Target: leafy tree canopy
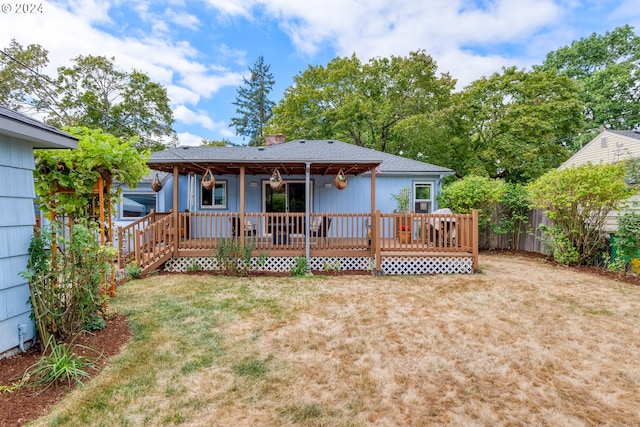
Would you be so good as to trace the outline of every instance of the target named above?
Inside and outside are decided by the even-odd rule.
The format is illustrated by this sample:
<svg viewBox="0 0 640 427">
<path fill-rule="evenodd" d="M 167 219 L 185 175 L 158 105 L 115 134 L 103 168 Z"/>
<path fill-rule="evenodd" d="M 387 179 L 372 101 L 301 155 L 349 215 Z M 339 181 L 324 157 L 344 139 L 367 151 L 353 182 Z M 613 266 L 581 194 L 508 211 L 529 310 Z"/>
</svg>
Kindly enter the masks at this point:
<svg viewBox="0 0 640 427">
<path fill-rule="evenodd" d="M 233 144 L 230 140 L 226 139 L 217 140 L 213 139 L 207 139 L 203 138 L 201 142 L 200 146 L 205 147 L 221 147 L 232 146 Z"/>
<path fill-rule="evenodd" d="M 140 152 L 134 148 L 135 138 L 123 140 L 100 130 L 79 127 L 64 129 L 79 139 L 77 150 L 62 150 L 46 149 L 34 150 L 36 161 L 36 168 L 34 172 L 36 193 L 39 199 L 41 210 L 46 213 L 53 211 L 56 217 L 67 214 L 78 218 L 84 216 L 87 201 L 91 199 L 93 188 L 101 175 L 105 180 L 127 185 L 131 188 L 135 188 L 143 177 L 149 174 L 149 168 L 145 165 L 149 155 L 148 151 Z M 120 186 L 113 186 L 107 202 L 111 204 L 112 212 L 121 193 Z M 60 187 L 76 190 L 72 193 L 63 193 L 58 191 Z"/>
<path fill-rule="evenodd" d="M 275 81 L 273 76 L 270 72 L 270 65 L 265 64 L 263 56 L 260 56 L 252 67 L 248 68 L 251 74 L 250 79 L 243 78 L 243 86 L 238 88 L 236 98 L 233 104 L 237 107 L 236 112 L 238 116 L 231 119 L 230 126 L 235 127 L 237 135 L 248 136 L 250 139 L 249 145 L 254 146 L 264 145 L 265 137 L 264 129 L 272 115 L 272 110 L 275 103 L 267 97 L 272 90 Z"/>
<path fill-rule="evenodd" d="M 364 65 L 356 56 L 335 58 L 325 66 L 310 66 L 302 73 L 294 78 L 294 83 L 285 92 L 284 98 L 273 110 L 273 117 L 269 124 L 269 133 L 282 133 L 289 139 L 339 139 L 385 152 L 398 153 L 408 147 L 409 142 L 398 138 L 394 131 L 400 122 L 416 114 L 428 114 L 436 112 L 449 105 L 451 92 L 456 82 L 447 74 L 436 76 L 437 65 L 433 59 L 423 51 L 411 52 L 408 57 L 374 58 Z"/>
<path fill-rule="evenodd" d="M 76 126 L 100 129 L 115 136 L 127 139 L 137 137 L 135 147 L 141 150 L 148 148 L 154 150 L 164 149 L 168 145 L 175 145 L 177 138 L 172 127 L 174 120 L 165 88 L 154 82 L 144 73 L 134 70 L 129 73 L 118 70 L 115 65 L 115 59 L 98 56 L 79 56 L 72 60 L 74 66 L 57 68 L 58 76 L 52 79 L 44 74 L 48 61 L 48 52 L 39 45 L 30 45 L 25 48 L 13 39 L 8 48 L 3 50 L 5 54 L 0 54 L 0 102 L 15 110 L 32 110 L 46 114 L 45 122 L 58 127 Z"/>
<path fill-rule="evenodd" d="M 640 56 L 640 38 L 633 31 L 632 26 L 626 25 L 600 35 L 594 33 L 589 37 L 581 39 L 548 54 L 543 64 L 535 68 L 543 70 L 556 70 L 580 82 L 580 95 L 585 105 L 584 115 L 586 120 L 585 131 L 595 130 L 602 125 L 610 128 L 624 130 L 640 129 Z M 577 148 L 592 136 L 586 135 L 575 142 Z"/>
<path fill-rule="evenodd" d="M 560 165 L 571 154 L 564 142 L 581 128 L 582 106 L 575 82 L 566 76 L 546 71 L 525 71 L 511 67 L 475 81 L 455 96 L 451 106 L 442 112 L 429 117 L 417 116 L 406 122 L 402 129 L 406 139 L 420 141 L 420 149 L 428 154 L 427 160 L 455 169 L 460 177 L 471 174 L 495 178 L 502 178 L 509 182 L 527 182 Z"/>
</svg>

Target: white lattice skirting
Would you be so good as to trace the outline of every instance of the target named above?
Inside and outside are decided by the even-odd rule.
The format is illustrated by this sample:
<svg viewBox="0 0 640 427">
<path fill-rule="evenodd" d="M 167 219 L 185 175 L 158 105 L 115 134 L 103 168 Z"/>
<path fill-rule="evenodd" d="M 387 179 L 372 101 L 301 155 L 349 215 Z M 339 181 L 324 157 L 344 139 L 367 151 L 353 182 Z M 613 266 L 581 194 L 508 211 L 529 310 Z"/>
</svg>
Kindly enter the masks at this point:
<svg viewBox="0 0 640 427">
<path fill-rule="evenodd" d="M 473 273 L 472 257 L 382 257 L 381 267 L 384 274 L 395 275 L 446 274 L 469 274 Z M 347 258 L 331 257 L 312 257 L 310 261 L 310 269 L 316 271 L 342 271 L 347 270 L 372 271 L 375 265 L 374 259 L 366 257 Z M 165 263 L 164 270 L 168 272 L 209 271 L 220 270 L 215 257 L 184 257 L 182 258 L 173 258 Z M 251 271 L 262 272 L 289 272 L 295 264 L 296 257 L 270 257 L 264 258 L 254 257 L 251 261 Z"/>
</svg>

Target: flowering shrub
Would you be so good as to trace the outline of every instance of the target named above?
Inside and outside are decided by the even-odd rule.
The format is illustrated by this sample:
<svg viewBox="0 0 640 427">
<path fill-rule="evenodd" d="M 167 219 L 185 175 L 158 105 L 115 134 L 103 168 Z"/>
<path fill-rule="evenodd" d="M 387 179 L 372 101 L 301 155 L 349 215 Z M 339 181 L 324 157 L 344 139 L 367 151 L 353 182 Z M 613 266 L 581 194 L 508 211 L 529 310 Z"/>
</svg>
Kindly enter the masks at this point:
<svg viewBox="0 0 640 427">
<path fill-rule="evenodd" d="M 401 231 L 409 231 L 409 227 L 408 226 L 403 224 L 402 226 L 401 224 Z"/>
</svg>

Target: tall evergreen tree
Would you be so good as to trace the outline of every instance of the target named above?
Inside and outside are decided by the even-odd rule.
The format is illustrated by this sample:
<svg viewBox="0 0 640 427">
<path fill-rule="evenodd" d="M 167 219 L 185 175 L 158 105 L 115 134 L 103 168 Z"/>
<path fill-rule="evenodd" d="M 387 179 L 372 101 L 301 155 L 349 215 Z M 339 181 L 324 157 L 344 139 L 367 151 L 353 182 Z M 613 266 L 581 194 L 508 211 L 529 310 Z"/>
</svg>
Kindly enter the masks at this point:
<svg viewBox="0 0 640 427">
<path fill-rule="evenodd" d="M 236 98 L 233 104 L 237 106 L 236 112 L 238 116 L 231 119 L 230 127 L 235 127 L 237 135 L 245 136 L 250 138 L 249 145 L 254 146 L 263 145 L 265 137 L 264 133 L 264 129 L 272 114 L 272 110 L 275 104 L 268 97 L 275 83 L 274 77 L 270 72 L 270 65 L 265 65 L 263 56 L 261 55 L 249 70 L 251 74 L 249 79 L 243 77 L 243 86 L 238 88 Z"/>
</svg>

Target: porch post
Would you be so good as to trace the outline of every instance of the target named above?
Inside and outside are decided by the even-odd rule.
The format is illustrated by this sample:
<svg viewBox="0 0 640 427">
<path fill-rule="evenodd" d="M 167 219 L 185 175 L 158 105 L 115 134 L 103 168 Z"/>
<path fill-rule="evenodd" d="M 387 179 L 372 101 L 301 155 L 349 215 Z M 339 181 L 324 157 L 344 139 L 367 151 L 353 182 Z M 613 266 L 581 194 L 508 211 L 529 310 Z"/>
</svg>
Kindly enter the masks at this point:
<svg viewBox="0 0 640 427">
<path fill-rule="evenodd" d="M 310 270 L 310 208 L 311 204 L 310 197 L 310 164 L 308 161 L 305 165 L 305 257 L 307 261 L 307 270 Z"/>
<path fill-rule="evenodd" d="M 239 196 L 240 200 L 239 211 L 240 218 L 239 219 L 239 223 L 240 236 L 245 236 L 245 166 L 241 164 L 240 169 Z M 244 249 L 245 242 L 243 237 L 241 240 L 241 248 Z"/>
<path fill-rule="evenodd" d="M 376 266 L 376 270 L 380 270 L 380 264 L 381 260 L 379 258 L 380 255 L 375 242 L 379 242 L 378 234 L 379 232 L 379 217 L 376 213 L 375 186 L 376 166 L 371 166 L 371 173 L 370 184 L 371 186 L 370 193 L 371 207 L 370 205 L 371 213 L 370 219 L 371 221 L 370 227 L 371 227 L 370 233 L 371 232 L 370 240 L 372 244 L 371 251 L 372 249 L 372 255 L 375 259 Z"/>
<path fill-rule="evenodd" d="M 179 196 L 178 192 L 179 184 L 179 170 L 178 166 L 174 166 L 173 171 L 173 220 L 172 218 L 174 232 L 173 241 L 173 253 L 175 257 L 179 256 L 178 252 L 179 250 L 179 236 L 181 235 L 181 231 L 179 229 L 179 206 L 178 208 Z"/>
</svg>

